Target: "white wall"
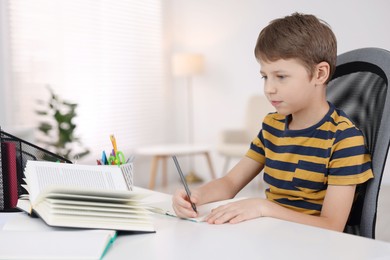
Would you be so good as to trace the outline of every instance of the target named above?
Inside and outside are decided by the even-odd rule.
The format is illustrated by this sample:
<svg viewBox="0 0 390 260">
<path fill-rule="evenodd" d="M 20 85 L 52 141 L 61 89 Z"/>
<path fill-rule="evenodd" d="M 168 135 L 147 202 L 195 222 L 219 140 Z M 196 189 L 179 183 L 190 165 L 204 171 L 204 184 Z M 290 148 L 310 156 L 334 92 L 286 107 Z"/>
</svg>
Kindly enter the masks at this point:
<svg viewBox="0 0 390 260">
<path fill-rule="evenodd" d="M 181 51 L 197 52 L 205 54 L 206 70 L 204 74 L 194 78 L 195 116 L 195 142 L 216 145 L 218 133 L 224 128 L 239 128 L 243 123 L 244 118 L 245 102 L 251 94 L 263 92 L 258 71 L 259 67 L 253 55 L 253 50 L 259 31 L 273 19 L 288 15 L 295 12 L 311 13 L 324 20 L 331 25 L 338 40 L 338 54 L 357 48 L 366 47 L 380 47 L 390 50 L 390 35 L 386 29 L 390 22 L 388 11 L 390 7 L 390 2 L 383 0 L 361 1 L 351 0 L 338 1 L 286 0 L 273 1 L 259 0 L 209 0 L 205 1 L 193 0 L 169 0 L 170 10 L 172 52 Z M 186 141 L 186 104 L 181 100 L 185 95 L 185 82 L 181 79 L 174 79 L 172 89 L 177 130 L 175 134 L 177 141 Z M 222 169 L 223 159 L 213 150 L 212 156 L 218 174 Z M 204 161 L 199 161 L 197 165 L 199 174 L 208 179 L 209 175 Z M 383 181 L 390 183 L 390 174 L 386 173 Z"/>
<path fill-rule="evenodd" d="M 166 47 L 168 60 L 172 53 L 180 51 L 198 52 L 205 54 L 206 64 L 206 70 L 204 74 L 194 78 L 195 126 L 195 142 L 210 144 L 213 148 L 212 157 L 217 173 L 221 174 L 223 160 L 215 150 L 218 134 L 222 129 L 231 128 L 239 128 L 244 122 L 245 105 L 249 95 L 263 92 L 258 71 L 259 67 L 253 55 L 253 50 L 259 31 L 273 19 L 288 15 L 296 11 L 314 14 L 329 23 L 333 29 L 338 39 L 339 53 L 358 48 L 371 46 L 384 48 L 390 50 L 390 36 L 386 27 L 390 24 L 388 12 L 390 4 L 387 0 L 348 0 L 340 1 L 282 0 L 275 1 L 257 0 L 163 0 L 166 11 Z M 185 85 L 184 79 L 167 80 L 167 89 L 168 101 L 171 105 L 167 112 L 170 120 L 167 124 L 167 142 L 187 142 L 187 113 Z M 142 186 L 147 186 L 149 176 L 150 158 L 139 158 L 137 168 L 136 184 Z M 198 174 L 208 180 L 209 175 L 204 158 L 195 157 Z M 6 121 L 3 111 L 6 107 L 4 101 L 4 88 L 0 86 L 0 122 Z M 4 82 L 2 62 L 3 58 L 0 51 L 0 85 Z M 177 174 L 170 164 L 171 169 L 169 179 L 178 178 Z M 384 182 L 390 183 L 390 174 L 386 173 L 384 178 Z M 3 1 L 0 1 L 0 7 L 1 15 L 5 11 L 2 7 Z M 0 48 L 4 47 L 4 42 L 0 40 Z M 185 171 L 186 164 L 183 159 L 183 167 Z"/>
<path fill-rule="evenodd" d="M 7 123 L 7 119 L 5 114 L 6 113 L 2 112 L 6 110 L 6 99 L 4 98 L 7 92 L 5 86 L 7 85 L 6 68 L 5 64 L 6 56 L 6 43 L 4 40 L 0 40 L 0 128 L 2 123 Z M 4 1 L 0 1 L 0 36 L 4 35 L 7 27 L 6 25 L 6 21 L 5 17 L 6 13 L 6 9 L 4 3 Z"/>
</svg>

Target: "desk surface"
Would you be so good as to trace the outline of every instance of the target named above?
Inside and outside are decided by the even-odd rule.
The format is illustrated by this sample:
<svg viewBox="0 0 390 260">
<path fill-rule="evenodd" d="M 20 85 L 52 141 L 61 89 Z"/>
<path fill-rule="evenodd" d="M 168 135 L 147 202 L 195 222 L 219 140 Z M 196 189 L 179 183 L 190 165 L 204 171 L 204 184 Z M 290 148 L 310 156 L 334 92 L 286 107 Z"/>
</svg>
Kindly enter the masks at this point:
<svg viewBox="0 0 390 260">
<path fill-rule="evenodd" d="M 144 234 L 128 236 L 119 236 L 107 254 L 104 259 L 125 259 L 130 256 L 134 259 L 229 259 L 390 259 L 390 243 L 370 239 L 342 233 L 270 218 L 261 218 L 235 224 L 212 225 L 205 223 L 197 223 L 163 215 L 154 215 L 154 221 L 157 232 L 153 234 Z M 171 196 L 153 191 L 155 198 L 159 198 L 170 202 Z"/>
<path fill-rule="evenodd" d="M 197 223 L 168 216 L 155 214 L 153 218 L 157 232 L 152 234 L 119 235 L 103 259 L 198 259 L 320 259 L 390 259 L 390 243 L 360 237 L 284 221 L 271 218 L 261 218 L 237 224 L 211 225 L 204 223 Z M 161 193 L 153 192 L 154 199 L 158 198 L 169 202 L 171 196 Z M 0 220 L 7 218 L 7 213 L 0 213 Z"/>
<path fill-rule="evenodd" d="M 127 256 L 136 259 L 243 259 L 390 259 L 390 244 L 351 235 L 314 228 L 270 218 L 265 218 L 249 221 L 234 225 L 209 225 L 205 223 L 195 223 L 163 216 L 155 219 L 157 233 L 129 236 L 119 236 L 104 259 L 123 259 Z"/>
</svg>

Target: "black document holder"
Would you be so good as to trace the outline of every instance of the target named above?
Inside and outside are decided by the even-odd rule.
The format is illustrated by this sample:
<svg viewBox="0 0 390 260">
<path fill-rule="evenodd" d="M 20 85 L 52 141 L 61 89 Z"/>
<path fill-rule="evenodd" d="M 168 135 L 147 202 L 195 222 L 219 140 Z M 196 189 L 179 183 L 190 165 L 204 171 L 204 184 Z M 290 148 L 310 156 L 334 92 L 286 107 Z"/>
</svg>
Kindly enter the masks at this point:
<svg viewBox="0 0 390 260">
<path fill-rule="evenodd" d="M 9 199 L 11 193 L 9 185 L 8 186 L 9 174 L 12 172 L 8 169 L 7 160 L 3 159 L 7 156 L 4 154 L 5 150 L 3 146 L 4 143 L 14 143 L 16 150 L 16 170 L 11 171 L 16 173 L 16 177 L 17 183 L 16 187 L 18 196 L 19 196 L 28 192 L 20 185 L 24 184 L 23 177 L 24 179 L 24 169 L 28 160 L 50 161 L 54 162 L 58 162 L 73 163 L 67 159 L 49 151 L 22 139 L 0 130 L 0 139 L 1 143 L 0 156 L 0 211 L 15 211 L 16 209 L 10 206 Z"/>
</svg>

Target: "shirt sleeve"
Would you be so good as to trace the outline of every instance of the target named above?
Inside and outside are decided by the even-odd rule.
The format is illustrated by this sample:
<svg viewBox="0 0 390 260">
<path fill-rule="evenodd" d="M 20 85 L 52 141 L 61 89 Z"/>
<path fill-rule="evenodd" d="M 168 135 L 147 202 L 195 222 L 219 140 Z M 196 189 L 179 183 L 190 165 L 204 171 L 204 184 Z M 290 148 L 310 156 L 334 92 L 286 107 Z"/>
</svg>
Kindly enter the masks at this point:
<svg viewBox="0 0 390 260">
<path fill-rule="evenodd" d="M 336 135 L 331 151 L 331 157 L 329 162 L 328 175 L 328 185 L 354 185 L 363 183 L 374 177 L 371 164 L 371 157 L 365 145 L 364 138 L 360 131 L 355 126 L 342 131 Z"/>
<path fill-rule="evenodd" d="M 259 133 L 253 140 L 250 145 L 250 147 L 246 154 L 246 156 L 264 165 L 265 165 L 265 158 L 264 145 L 262 131 L 261 129 Z"/>
</svg>

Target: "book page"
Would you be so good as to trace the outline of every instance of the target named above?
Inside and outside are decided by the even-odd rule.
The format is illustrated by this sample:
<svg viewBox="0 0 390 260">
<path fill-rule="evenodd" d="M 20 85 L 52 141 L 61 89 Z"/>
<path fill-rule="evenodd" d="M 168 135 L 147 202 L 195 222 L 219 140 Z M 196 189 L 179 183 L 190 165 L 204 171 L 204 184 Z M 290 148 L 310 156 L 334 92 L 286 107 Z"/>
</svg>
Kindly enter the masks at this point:
<svg viewBox="0 0 390 260">
<path fill-rule="evenodd" d="M 32 212 L 32 208 L 31 203 L 28 197 L 21 197 L 20 199 L 19 197 L 16 207 L 29 214 L 33 213 Z"/>
<path fill-rule="evenodd" d="M 150 212 L 139 202 L 147 193 L 140 191 L 104 191 L 98 190 L 68 187 L 69 188 L 63 188 L 55 186 L 50 186 L 38 196 L 33 206 L 33 213 L 40 217 L 50 226 L 108 229 L 127 231 L 154 232 L 155 230 L 151 219 Z"/>
<path fill-rule="evenodd" d="M 199 215 L 195 218 L 186 218 L 184 219 L 192 221 L 197 222 L 203 222 L 206 217 L 211 213 L 211 210 L 216 208 L 219 206 L 223 205 L 240 200 L 245 199 L 244 197 L 240 198 L 236 198 L 209 203 L 199 206 L 197 206 L 197 210 Z M 169 201 L 170 202 L 163 201 L 165 202 L 159 202 L 151 205 L 150 210 L 153 212 L 160 214 L 165 214 L 171 216 L 177 217 L 176 213 L 175 212 L 172 207 L 172 203 Z"/>
<path fill-rule="evenodd" d="M 28 161 L 25 170 L 25 175 L 27 180 L 27 184 L 29 188 L 30 199 L 33 203 L 37 197 L 39 193 L 49 186 L 78 187 L 87 189 L 91 189 L 113 191 L 124 191 L 128 190 L 124 177 L 120 168 L 116 166 L 83 165 L 59 163 L 40 161 Z"/>
</svg>

